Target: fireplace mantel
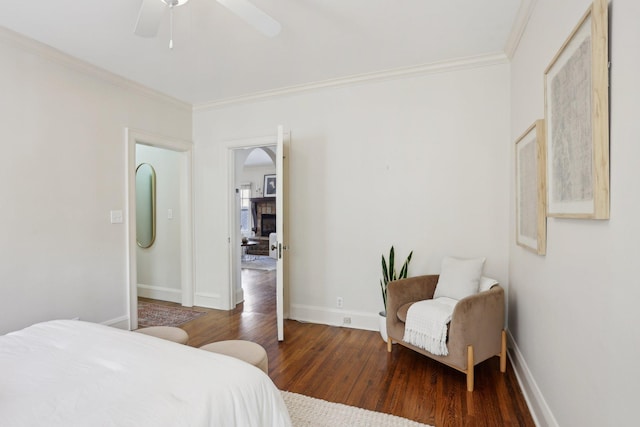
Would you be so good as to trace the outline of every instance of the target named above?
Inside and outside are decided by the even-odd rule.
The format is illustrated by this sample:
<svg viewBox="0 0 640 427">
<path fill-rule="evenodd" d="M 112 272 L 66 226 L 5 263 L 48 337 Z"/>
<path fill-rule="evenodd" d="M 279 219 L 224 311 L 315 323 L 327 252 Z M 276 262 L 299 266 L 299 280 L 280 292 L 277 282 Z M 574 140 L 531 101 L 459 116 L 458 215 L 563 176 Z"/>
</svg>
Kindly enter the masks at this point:
<svg viewBox="0 0 640 427">
<path fill-rule="evenodd" d="M 276 198 L 274 197 L 262 197 L 258 198 L 251 198 L 250 201 L 252 203 L 274 203 L 275 205 Z"/>
</svg>

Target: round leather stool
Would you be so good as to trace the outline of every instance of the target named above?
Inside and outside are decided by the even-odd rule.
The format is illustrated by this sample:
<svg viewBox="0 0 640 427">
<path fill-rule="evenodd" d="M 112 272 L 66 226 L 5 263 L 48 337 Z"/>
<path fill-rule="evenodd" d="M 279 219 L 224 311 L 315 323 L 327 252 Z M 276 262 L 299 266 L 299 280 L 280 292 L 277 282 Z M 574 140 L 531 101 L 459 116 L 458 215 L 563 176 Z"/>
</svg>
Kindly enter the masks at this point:
<svg viewBox="0 0 640 427">
<path fill-rule="evenodd" d="M 268 374 L 268 357 L 264 348 L 258 344 L 250 341 L 240 340 L 226 340 L 203 345 L 200 349 L 229 356 L 242 360 L 255 366 Z"/>
<path fill-rule="evenodd" d="M 161 326 L 153 326 L 139 329 L 134 332 L 136 332 L 148 335 L 182 344 L 186 344 L 189 338 L 188 333 L 182 329 L 177 327 Z"/>
</svg>

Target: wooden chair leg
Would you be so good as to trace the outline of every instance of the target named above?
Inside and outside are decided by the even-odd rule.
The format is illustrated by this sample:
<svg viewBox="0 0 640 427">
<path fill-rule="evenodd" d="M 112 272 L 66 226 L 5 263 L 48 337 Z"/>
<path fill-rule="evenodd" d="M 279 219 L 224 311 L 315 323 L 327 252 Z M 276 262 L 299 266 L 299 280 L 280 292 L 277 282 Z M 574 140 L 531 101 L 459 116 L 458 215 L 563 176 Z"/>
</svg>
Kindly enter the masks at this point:
<svg viewBox="0 0 640 427">
<path fill-rule="evenodd" d="M 507 356 L 507 342 L 506 331 L 503 329 L 501 334 L 502 338 L 501 348 L 500 359 L 500 372 L 504 373 L 506 372 Z"/>
<path fill-rule="evenodd" d="M 474 389 L 474 357 L 473 346 L 469 345 L 467 348 L 467 390 L 472 393 Z"/>
<path fill-rule="evenodd" d="M 388 337 L 387 344 L 387 348 L 388 352 L 392 352 L 392 338 L 390 337 Z"/>
</svg>

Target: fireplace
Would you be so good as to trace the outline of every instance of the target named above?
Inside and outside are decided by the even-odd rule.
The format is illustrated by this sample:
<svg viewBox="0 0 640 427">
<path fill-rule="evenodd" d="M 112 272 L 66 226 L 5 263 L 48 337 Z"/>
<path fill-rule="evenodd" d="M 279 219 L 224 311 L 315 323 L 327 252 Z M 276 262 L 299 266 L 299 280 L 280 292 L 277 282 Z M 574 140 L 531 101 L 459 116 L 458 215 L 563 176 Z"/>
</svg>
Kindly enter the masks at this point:
<svg viewBox="0 0 640 427">
<path fill-rule="evenodd" d="M 251 213 L 254 226 L 253 230 L 256 235 L 251 239 L 258 244 L 247 248 L 247 254 L 269 256 L 269 234 L 276 231 L 276 198 L 271 197 L 265 198 L 251 198 Z"/>
<path fill-rule="evenodd" d="M 276 232 L 276 214 L 264 214 L 264 212 L 261 216 L 261 227 L 260 225 L 261 232 L 261 236 L 269 236 L 270 233 Z"/>
</svg>

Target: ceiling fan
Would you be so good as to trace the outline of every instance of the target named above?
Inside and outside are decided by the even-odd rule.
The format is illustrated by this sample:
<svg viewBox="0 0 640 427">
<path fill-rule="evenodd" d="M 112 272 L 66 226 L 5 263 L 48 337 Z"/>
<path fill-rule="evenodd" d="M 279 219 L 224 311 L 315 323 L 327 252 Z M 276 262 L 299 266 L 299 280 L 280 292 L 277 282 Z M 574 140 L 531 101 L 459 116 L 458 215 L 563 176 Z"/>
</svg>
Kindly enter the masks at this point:
<svg viewBox="0 0 640 427">
<path fill-rule="evenodd" d="M 139 13 L 134 33 L 143 37 L 155 37 L 158 31 L 161 19 L 167 8 L 170 10 L 171 28 L 172 33 L 173 8 L 187 3 L 190 0 L 143 0 Z M 217 1 L 257 30 L 269 37 L 275 37 L 281 31 L 281 24 L 261 10 L 248 0 L 215 0 Z M 171 36 L 169 47 L 173 47 L 172 34 Z"/>
</svg>

